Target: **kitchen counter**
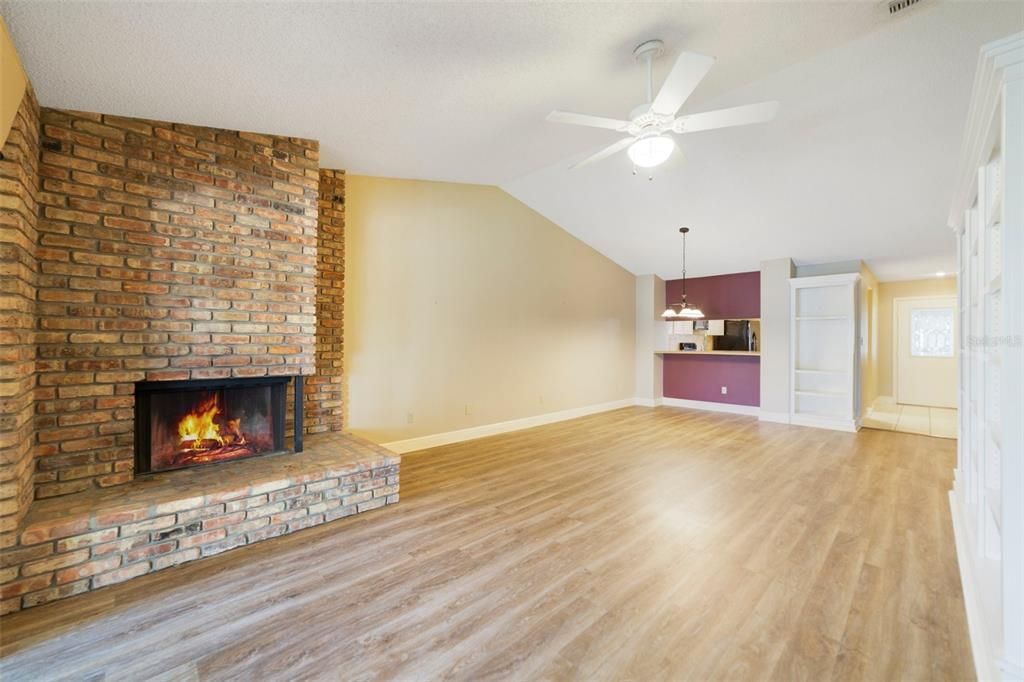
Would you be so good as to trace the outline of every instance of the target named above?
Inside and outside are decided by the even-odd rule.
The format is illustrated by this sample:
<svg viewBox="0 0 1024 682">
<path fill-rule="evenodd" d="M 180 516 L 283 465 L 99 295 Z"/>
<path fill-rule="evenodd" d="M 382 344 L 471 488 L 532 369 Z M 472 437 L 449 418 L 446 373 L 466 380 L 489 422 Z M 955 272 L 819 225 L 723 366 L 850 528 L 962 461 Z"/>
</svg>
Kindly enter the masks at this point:
<svg viewBox="0 0 1024 682">
<path fill-rule="evenodd" d="M 734 351 L 730 350 L 710 351 L 693 351 L 671 350 L 660 350 L 655 352 L 656 355 L 699 355 L 738 356 L 757 357 L 760 355 L 760 351 Z"/>
</svg>

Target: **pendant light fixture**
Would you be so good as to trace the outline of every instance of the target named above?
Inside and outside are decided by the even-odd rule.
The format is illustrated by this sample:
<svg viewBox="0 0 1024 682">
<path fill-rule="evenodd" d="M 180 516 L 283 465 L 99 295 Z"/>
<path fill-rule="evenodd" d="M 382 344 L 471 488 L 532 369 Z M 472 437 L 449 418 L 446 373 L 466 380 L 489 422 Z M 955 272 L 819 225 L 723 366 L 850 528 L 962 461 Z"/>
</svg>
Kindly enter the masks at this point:
<svg viewBox="0 0 1024 682">
<path fill-rule="evenodd" d="M 683 235 L 682 246 L 682 290 L 681 303 L 677 304 L 670 304 L 662 314 L 662 318 L 669 319 L 677 318 L 690 319 L 700 319 L 704 318 L 704 313 L 697 307 L 687 302 L 686 285 L 686 236 L 691 228 L 683 227 L 678 230 Z"/>
</svg>

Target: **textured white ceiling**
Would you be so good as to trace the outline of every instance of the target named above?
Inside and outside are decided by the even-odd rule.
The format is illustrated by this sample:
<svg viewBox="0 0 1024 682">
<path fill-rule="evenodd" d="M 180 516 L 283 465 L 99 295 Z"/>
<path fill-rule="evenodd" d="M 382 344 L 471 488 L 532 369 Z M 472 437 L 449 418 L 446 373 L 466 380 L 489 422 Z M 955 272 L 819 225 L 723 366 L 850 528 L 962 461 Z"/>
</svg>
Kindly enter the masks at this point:
<svg viewBox="0 0 1024 682">
<path fill-rule="evenodd" d="M 679 270 L 674 228 L 685 222 L 694 227 L 691 269 L 696 274 L 754 269 L 761 258 L 790 255 L 804 261 L 868 259 L 878 267 L 906 255 L 949 263 L 953 244 L 941 229 L 978 45 L 1011 32 L 1021 19 L 1022 3 L 936 6 L 939 0 L 924 0 L 902 17 L 890 18 L 880 2 L 726 3 L 577 3 L 101 2 L 33 2 L 1 0 L 0 6 L 42 104 L 321 139 L 323 165 L 371 175 L 497 184 L 634 272 L 673 276 Z M 652 183 L 632 178 L 622 158 L 569 175 L 564 162 L 607 141 L 604 132 L 547 124 L 543 117 L 554 107 L 622 117 L 642 99 L 642 72 L 629 55 L 635 43 L 660 36 L 670 49 L 655 74 L 658 81 L 681 48 L 714 55 L 719 61 L 683 111 L 768 98 L 783 100 L 779 121 L 764 127 L 704 133 L 684 140 L 683 154 Z"/>
<path fill-rule="evenodd" d="M 630 53 L 644 38 L 663 37 L 669 49 L 657 75 L 663 76 L 675 54 L 684 49 L 716 55 L 721 61 L 701 87 L 699 98 L 719 93 L 863 33 L 887 20 L 875 2 L 769 4 L 765 3 L 598 3 L 98 2 L 0 1 L 0 6 L 40 99 L 45 105 L 309 137 L 322 140 L 322 164 L 360 174 L 493 184 L 509 181 L 572 154 L 591 140 L 589 133 L 546 124 L 543 117 L 555 107 L 625 114 L 643 98 L 642 71 Z"/>
</svg>

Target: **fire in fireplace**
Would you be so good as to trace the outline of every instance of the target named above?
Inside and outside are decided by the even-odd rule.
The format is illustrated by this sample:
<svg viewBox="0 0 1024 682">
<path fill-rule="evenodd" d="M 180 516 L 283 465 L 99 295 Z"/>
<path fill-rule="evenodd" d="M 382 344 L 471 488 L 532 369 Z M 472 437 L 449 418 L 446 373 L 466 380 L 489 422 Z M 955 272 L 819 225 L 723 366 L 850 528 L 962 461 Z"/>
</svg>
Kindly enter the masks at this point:
<svg viewBox="0 0 1024 682">
<path fill-rule="evenodd" d="M 154 471 L 246 457 L 274 450 L 274 438 L 272 418 L 270 411 L 270 386 L 204 392 L 166 393 L 156 396 L 151 407 L 151 457 Z"/>
<path fill-rule="evenodd" d="M 284 404 L 285 390 L 289 377 L 272 378 L 169 382 L 140 382 L 136 387 L 136 473 L 161 471 L 227 461 L 280 451 L 284 449 Z"/>
</svg>

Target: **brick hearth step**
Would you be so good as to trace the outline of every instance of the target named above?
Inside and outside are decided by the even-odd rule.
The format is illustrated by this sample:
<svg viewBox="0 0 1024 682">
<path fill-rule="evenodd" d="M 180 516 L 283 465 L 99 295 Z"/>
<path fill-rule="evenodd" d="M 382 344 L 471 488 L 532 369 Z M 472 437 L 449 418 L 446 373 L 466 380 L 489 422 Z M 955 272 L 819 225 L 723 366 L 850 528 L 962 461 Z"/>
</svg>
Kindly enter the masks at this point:
<svg viewBox="0 0 1024 682">
<path fill-rule="evenodd" d="M 16 545 L 0 552 L 0 612 L 8 613 L 107 586 L 168 567 L 383 506 L 399 501 L 399 455 L 351 434 L 327 433 L 309 437 L 305 452 L 262 457 L 142 477 L 124 485 L 34 502 L 24 521 Z"/>
</svg>

